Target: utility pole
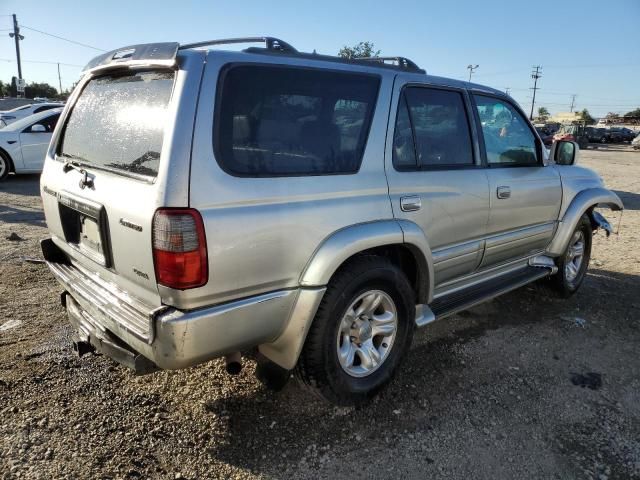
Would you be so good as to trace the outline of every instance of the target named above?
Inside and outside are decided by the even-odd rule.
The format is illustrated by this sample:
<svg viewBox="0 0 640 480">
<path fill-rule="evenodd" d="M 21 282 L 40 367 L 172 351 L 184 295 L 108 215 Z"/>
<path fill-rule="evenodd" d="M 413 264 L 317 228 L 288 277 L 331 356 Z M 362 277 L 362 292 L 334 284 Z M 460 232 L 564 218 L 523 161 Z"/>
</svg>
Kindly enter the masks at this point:
<svg viewBox="0 0 640 480">
<path fill-rule="evenodd" d="M 22 81 L 22 72 L 21 65 L 20 50 L 19 41 L 25 38 L 20 34 L 20 30 L 18 25 L 17 18 L 15 14 L 13 14 L 13 32 L 8 35 L 14 39 L 15 43 L 16 54 L 18 69 L 18 79 Z"/>
<path fill-rule="evenodd" d="M 510 95 L 510 87 L 505 87 L 505 91 L 506 95 Z"/>
<path fill-rule="evenodd" d="M 577 95 L 575 94 L 573 94 L 572 97 L 572 99 L 570 107 L 570 111 L 572 114 L 575 104 L 575 99 Z"/>
<path fill-rule="evenodd" d="M 541 65 L 540 67 L 539 65 L 532 68 L 536 69 L 532 72 L 531 76 L 534 80 L 534 86 L 532 87 L 533 93 L 531 111 L 530 116 L 530 120 L 533 120 L 533 115 L 535 103 L 536 92 L 539 88 L 537 86 L 537 80 L 542 77 L 541 72 Z"/>
<path fill-rule="evenodd" d="M 60 71 L 60 64 L 58 61 L 57 66 L 59 82 L 59 86 L 60 90 L 59 91 L 59 95 L 62 96 L 62 87 Z"/>
<path fill-rule="evenodd" d="M 480 66 L 476 64 L 475 66 L 471 64 L 470 63 L 467 67 L 469 70 L 469 82 L 471 81 L 471 77 L 474 72 L 474 71 Z"/>
</svg>

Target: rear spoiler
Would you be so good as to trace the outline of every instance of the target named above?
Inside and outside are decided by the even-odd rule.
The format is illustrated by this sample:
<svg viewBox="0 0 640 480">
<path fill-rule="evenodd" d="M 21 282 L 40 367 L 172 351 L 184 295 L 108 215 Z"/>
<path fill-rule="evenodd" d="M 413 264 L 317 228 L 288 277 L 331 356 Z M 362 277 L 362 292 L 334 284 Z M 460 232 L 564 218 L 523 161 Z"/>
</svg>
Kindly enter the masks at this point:
<svg viewBox="0 0 640 480">
<path fill-rule="evenodd" d="M 130 66 L 150 66 L 173 67 L 176 62 L 176 56 L 180 45 L 176 42 L 168 42 L 164 43 L 141 44 L 120 48 L 100 55 L 92 59 L 83 69 L 83 73 L 87 73 L 99 70 L 111 68 L 118 68 Z"/>
</svg>

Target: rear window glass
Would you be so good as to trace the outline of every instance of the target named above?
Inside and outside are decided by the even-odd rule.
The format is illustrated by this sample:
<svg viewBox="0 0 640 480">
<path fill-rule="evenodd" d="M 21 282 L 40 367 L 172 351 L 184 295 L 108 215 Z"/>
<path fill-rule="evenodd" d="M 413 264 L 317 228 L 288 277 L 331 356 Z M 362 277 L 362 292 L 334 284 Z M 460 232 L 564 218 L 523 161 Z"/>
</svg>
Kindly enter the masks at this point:
<svg viewBox="0 0 640 480">
<path fill-rule="evenodd" d="M 285 176 L 353 173 L 359 169 L 378 92 L 379 78 L 375 76 L 309 69 L 260 66 L 232 66 L 222 77 L 221 92 L 219 96 L 214 141 L 217 159 L 227 172 L 241 176 Z"/>
<path fill-rule="evenodd" d="M 135 74 L 103 76 L 90 81 L 85 87 L 73 108 L 66 124 L 59 153 L 63 157 L 99 167 L 120 170 L 144 176 L 157 176 L 167 108 L 172 92 L 174 77 L 174 72 L 140 72 Z"/>
</svg>

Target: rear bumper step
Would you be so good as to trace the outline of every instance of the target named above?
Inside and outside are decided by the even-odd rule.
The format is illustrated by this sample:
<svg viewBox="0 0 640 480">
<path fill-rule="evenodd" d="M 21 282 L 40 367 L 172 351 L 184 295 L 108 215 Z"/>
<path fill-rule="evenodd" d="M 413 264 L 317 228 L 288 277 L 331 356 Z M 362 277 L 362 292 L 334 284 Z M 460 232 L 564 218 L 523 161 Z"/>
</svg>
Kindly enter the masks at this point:
<svg viewBox="0 0 640 480">
<path fill-rule="evenodd" d="M 131 369 L 138 375 L 153 373 L 159 369 L 157 365 L 105 330 L 101 330 L 82 310 L 70 294 L 64 293 L 69 322 L 77 329 L 74 338 L 74 348 L 79 356 L 92 352 L 104 354 L 122 365 Z"/>
</svg>

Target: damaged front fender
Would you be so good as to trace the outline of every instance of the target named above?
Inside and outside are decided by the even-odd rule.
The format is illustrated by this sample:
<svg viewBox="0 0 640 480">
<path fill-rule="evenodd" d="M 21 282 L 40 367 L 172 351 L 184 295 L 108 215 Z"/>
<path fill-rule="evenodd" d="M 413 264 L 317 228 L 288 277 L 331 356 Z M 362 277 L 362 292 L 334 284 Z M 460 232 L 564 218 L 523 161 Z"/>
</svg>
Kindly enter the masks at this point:
<svg viewBox="0 0 640 480">
<path fill-rule="evenodd" d="M 547 254 L 554 256 L 558 256 L 563 254 L 572 235 L 582 215 L 590 211 L 590 217 L 592 222 L 606 231 L 608 235 L 612 232 L 611 224 L 598 212 L 593 211 L 593 207 L 606 207 L 616 211 L 621 211 L 624 207 L 619 197 L 613 192 L 604 188 L 590 188 L 581 191 L 574 197 L 561 220 L 559 222 L 555 236 L 547 249 Z"/>
</svg>

